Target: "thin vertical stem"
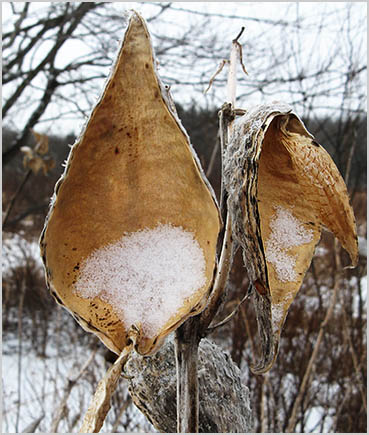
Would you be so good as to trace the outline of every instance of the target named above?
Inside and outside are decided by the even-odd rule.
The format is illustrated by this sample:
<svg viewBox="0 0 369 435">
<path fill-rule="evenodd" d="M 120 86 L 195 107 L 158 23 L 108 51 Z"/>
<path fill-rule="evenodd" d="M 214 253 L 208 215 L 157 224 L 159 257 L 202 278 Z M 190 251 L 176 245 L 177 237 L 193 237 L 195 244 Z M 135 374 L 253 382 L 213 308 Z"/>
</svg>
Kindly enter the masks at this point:
<svg viewBox="0 0 369 435">
<path fill-rule="evenodd" d="M 231 219 L 227 211 L 223 178 L 223 160 L 222 161 L 221 200 L 221 212 L 225 227 L 220 237 L 222 241 L 222 249 L 213 287 L 207 308 L 201 315 L 189 319 L 175 331 L 175 347 L 177 378 L 177 433 L 197 433 L 199 426 L 199 392 L 197 366 L 198 358 L 198 348 L 201 338 L 218 310 L 221 303 L 232 262 L 232 254 Z M 243 28 L 232 44 L 227 87 L 228 104 L 225 104 L 220 112 L 220 130 L 221 158 L 223 159 L 223 152 L 228 143 L 228 139 L 232 126 L 234 108 L 236 97 L 236 76 L 237 64 L 240 59 L 240 46 L 237 39 L 242 35 Z"/>
<path fill-rule="evenodd" d="M 242 63 L 241 56 L 241 52 L 242 48 L 238 41 L 244 30 L 243 26 L 238 35 L 232 42 L 230 58 L 228 75 L 227 86 L 227 102 L 231 103 L 233 109 L 235 106 L 236 98 L 237 76 L 237 67 L 239 63 Z"/>
<path fill-rule="evenodd" d="M 18 399 L 16 416 L 15 431 L 17 434 L 19 427 L 20 416 L 22 385 L 22 361 L 23 339 L 22 335 L 23 331 L 23 325 L 22 321 L 24 300 L 26 288 L 25 278 L 22 279 L 21 289 L 18 310 L 18 393 Z"/>
<path fill-rule="evenodd" d="M 175 350 L 177 374 L 177 433 L 198 433 L 199 423 L 199 400 L 198 377 L 197 367 L 199 338 L 197 333 L 198 327 L 198 318 L 190 319 L 176 330 L 175 339 Z"/>
<path fill-rule="evenodd" d="M 230 62 L 228 74 L 227 89 L 227 99 L 231 104 L 234 109 L 236 98 L 237 77 L 236 73 L 237 67 L 238 49 L 237 42 L 233 41 L 231 51 Z"/>
</svg>

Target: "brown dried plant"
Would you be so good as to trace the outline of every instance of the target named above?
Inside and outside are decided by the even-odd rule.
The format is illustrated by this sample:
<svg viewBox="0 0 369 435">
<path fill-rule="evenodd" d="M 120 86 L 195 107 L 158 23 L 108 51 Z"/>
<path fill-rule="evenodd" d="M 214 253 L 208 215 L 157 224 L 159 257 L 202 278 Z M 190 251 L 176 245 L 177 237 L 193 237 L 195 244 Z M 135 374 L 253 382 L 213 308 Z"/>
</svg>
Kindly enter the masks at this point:
<svg viewBox="0 0 369 435">
<path fill-rule="evenodd" d="M 252 369 L 256 373 L 262 373 L 270 369 L 277 355 L 281 330 L 289 308 L 301 285 L 314 253 L 314 249 L 320 238 L 322 225 L 331 230 L 351 256 L 352 267 L 356 266 L 358 259 L 357 237 L 355 220 L 345 183 L 330 156 L 306 129 L 303 123 L 290 107 L 282 103 L 277 102 L 256 107 L 235 121 L 233 131 L 225 159 L 225 181 L 228 194 L 228 206 L 232 217 L 234 237 L 243 250 L 245 265 L 254 290 L 255 308 L 262 345 L 262 361 Z"/>
</svg>

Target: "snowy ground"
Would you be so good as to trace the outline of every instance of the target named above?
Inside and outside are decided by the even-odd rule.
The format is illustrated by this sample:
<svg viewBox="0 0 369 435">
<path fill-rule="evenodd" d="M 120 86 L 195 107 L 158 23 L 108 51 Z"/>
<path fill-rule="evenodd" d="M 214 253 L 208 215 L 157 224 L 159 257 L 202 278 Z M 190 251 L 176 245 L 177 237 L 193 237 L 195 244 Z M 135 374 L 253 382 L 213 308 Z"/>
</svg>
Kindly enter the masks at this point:
<svg viewBox="0 0 369 435">
<path fill-rule="evenodd" d="M 50 339 L 46 347 L 46 353 L 44 357 L 37 354 L 37 349 L 29 349 L 29 343 L 23 343 L 24 348 L 19 359 L 19 344 L 16 337 L 3 341 L 2 371 L 3 393 L 2 412 L 3 410 L 2 433 L 14 433 L 24 431 L 28 426 L 42 417 L 40 424 L 36 431 L 50 433 L 50 428 L 68 384 L 68 380 L 73 378 L 80 370 L 93 351 L 85 347 L 73 344 L 68 353 L 64 344 L 57 343 L 57 336 L 50 331 Z M 63 433 L 78 432 L 82 417 L 87 409 L 97 383 L 101 379 L 108 367 L 108 363 L 103 358 L 103 347 L 99 344 L 100 348 L 95 354 L 86 371 L 73 388 L 67 402 L 67 416 L 59 423 L 58 432 Z M 132 431 L 147 432 L 150 427 L 143 416 L 135 407 L 131 406 L 128 411 L 128 415 L 122 417 L 123 425 L 129 418 Z M 109 413 L 106 423 L 100 431 L 109 432 L 115 420 L 115 410 Z M 117 402 L 127 396 L 126 381 L 122 378 L 118 390 Z"/>
<path fill-rule="evenodd" d="M 2 346 L 2 381 L 3 385 L 2 416 L 2 433 L 15 433 L 24 431 L 28 426 L 41 418 L 41 422 L 35 432 L 49 432 L 70 378 L 79 371 L 91 354 L 91 341 L 88 334 L 76 335 L 74 321 L 61 307 L 55 309 L 55 315 L 49 324 L 47 334 L 48 339 L 45 350 L 45 355 L 40 355 L 40 349 L 33 348 L 30 339 L 23 339 L 20 345 L 17 335 L 16 327 L 4 334 Z M 58 428 L 59 433 L 78 432 L 84 414 L 89 404 L 95 388 L 108 366 L 103 356 L 105 347 L 99 342 L 99 348 L 85 373 L 74 386 L 68 399 L 66 416 L 61 421 Z M 3 242 L 3 275 L 6 275 L 10 267 L 23 264 L 26 256 L 32 256 L 41 267 L 37 243 L 29 243 L 17 235 L 16 243 Z M 121 418 L 122 425 L 118 427 L 117 431 L 148 432 L 155 431 L 145 418 L 132 404 Z M 317 407 L 311 410 L 305 425 L 305 430 L 309 432 L 320 433 L 320 421 L 324 410 Z M 117 411 L 120 407 L 114 407 L 109 413 L 101 432 L 109 432 L 117 419 Z M 127 396 L 126 381 L 122 379 L 117 392 L 115 404 L 122 403 Z M 367 301 L 367 277 L 362 277 L 361 282 L 361 295 L 365 305 Z M 353 296 L 353 316 L 357 315 L 359 300 L 358 295 Z M 24 331 L 31 326 L 30 320 L 24 317 L 23 322 Z M 10 314 L 10 320 L 17 326 L 17 312 Z M 328 432 L 331 426 L 330 418 L 326 418 L 324 430 Z"/>
</svg>

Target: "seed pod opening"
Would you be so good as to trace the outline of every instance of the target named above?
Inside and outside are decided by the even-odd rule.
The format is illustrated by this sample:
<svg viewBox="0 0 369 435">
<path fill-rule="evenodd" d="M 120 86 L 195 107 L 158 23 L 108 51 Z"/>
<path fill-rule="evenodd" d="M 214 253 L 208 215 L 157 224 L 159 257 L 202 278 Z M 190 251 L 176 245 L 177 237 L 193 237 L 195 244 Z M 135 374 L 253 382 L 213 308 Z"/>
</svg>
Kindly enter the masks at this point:
<svg viewBox="0 0 369 435">
<path fill-rule="evenodd" d="M 115 63 L 102 95 L 95 107 L 79 139 L 72 148 L 63 175 L 57 184 L 40 243 L 48 284 L 52 293 L 58 302 L 68 309 L 86 330 L 93 332 L 114 352 L 119 353 L 129 342 L 128 332 L 132 324 L 139 329 L 139 337 L 136 341 L 137 350 L 144 355 L 156 350 L 164 337 L 188 317 L 201 311 L 206 303 L 215 265 L 217 238 L 220 226 L 219 212 L 213 192 L 203 173 L 195 153 L 170 101 L 170 95 L 158 78 L 149 34 L 144 21 L 137 13 L 133 13 Z"/>
<path fill-rule="evenodd" d="M 299 289 L 312 258 L 315 247 L 320 238 L 322 225 L 333 232 L 350 255 L 353 267 L 357 262 L 358 256 L 355 220 L 344 181 L 329 154 L 317 143 L 299 118 L 288 105 L 280 103 L 274 103 L 257 107 L 235 121 L 225 161 L 225 178 L 228 195 L 228 206 L 232 217 L 234 238 L 243 250 L 244 260 L 250 280 L 254 284 L 255 306 L 262 346 L 262 358 L 258 366 L 252 369 L 257 373 L 264 372 L 271 368 L 277 355 L 281 330 L 289 308 Z"/>
</svg>

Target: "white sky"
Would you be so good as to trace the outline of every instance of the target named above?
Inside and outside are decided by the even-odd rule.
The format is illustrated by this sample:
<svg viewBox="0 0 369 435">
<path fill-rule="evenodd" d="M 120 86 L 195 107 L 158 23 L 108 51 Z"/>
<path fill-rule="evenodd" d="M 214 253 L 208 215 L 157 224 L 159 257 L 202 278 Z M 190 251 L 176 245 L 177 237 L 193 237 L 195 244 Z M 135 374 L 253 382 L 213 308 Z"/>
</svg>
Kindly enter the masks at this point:
<svg viewBox="0 0 369 435">
<path fill-rule="evenodd" d="M 286 50 L 295 48 L 299 44 L 303 44 L 303 51 L 309 55 L 313 46 L 315 59 L 328 58 L 341 35 L 336 30 L 342 26 L 345 14 L 337 12 L 345 10 L 348 2 L 173 2 L 174 11 L 165 14 L 160 22 L 149 23 L 149 29 L 153 35 L 154 49 L 155 47 L 155 33 L 160 33 L 175 37 L 187 26 L 204 21 L 202 16 L 177 11 L 181 9 L 189 9 L 213 14 L 236 15 L 246 16 L 250 18 L 294 21 L 299 14 L 305 18 L 305 26 L 314 25 L 311 32 L 299 36 L 297 30 L 285 37 Z M 272 27 L 256 21 L 237 19 L 224 19 L 214 16 L 211 23 L 212 29 L 216 28 L 219 36 L 230 43 L 242 26 L 246 26 L 246 31 L 241 39 L 241 44 L 254 44 L 254 37 L 257 44 L 270 40 L 276 51 L 281 50 L 280 34 Z M 225 98 L 225 90 L 213 87 L 205 97 L 202 93 L 203 85 L 189 86 L 174 84 L 171 89 L 175 101 L 186 105 L 194 101 L 201 106 L 219 107 Z M 206 64 L 201 62 L 193 68 L 189 66 L 178 71 L 158 69 L 164 80 L 167 75 L 188 83 L 200 78 L 201 71 L 208 80 L 220 64 L 218 59 L 211 60 L 211 52 Z M 40 128 L 46 132 L 61 133 L 71 132 L 78 135 L 83 123 L 83 118 L 73 118 L 40 122 Z M 113 2 L 117 9 L 135 9 L 147 18 L 149 10 L 157 11 L 156 5 L 148 5 L 143 2 Z M 82 52 L 85 48 L 82 42 L 73 41 L 64 45 L 58 59 L 61 64 L 68 61 L 77 51 Z M 313 73 L 315 65 L 302 57 L 293 60 L 287 68 L 303 68 L 307 74 Z M 279 99 L 292 104 L 294 103 L 291 89 L 281 88 L 279 95 L 273 94 L 272 99 Z M 243 84 L 248 80 L 258 80 L 248 66 L 248 58 L 252 57 L 252 53 L 244 48 L 244 60 L 249 72 L 249 77 L 240 76 Z M 366 2 L 354 2 L 359 6 L 354 9 L 357 20 L 366 19 Z M 8 19 L 12 16 L 9 2 L 2 3 L 4 29 L 8 28 Z M 253 94 L 249 99 L 240 101 L 241 106 L 261 103 L 262 96 Z M 341 55 L 335 59 L 338 76 L 341 69 L 345 68 L 348 61 Z M 326 14 L 326 21 L 318 34 L 316 30 L 317 18 L 324 10 Z M 105 82 L 96 80 L 95 85 L 96 99 L 101 93 Z M 366 56 L 366 35 L 363 35 L 363 44 L 357 44 L 356 50 L 362 50 L 362 57 Z M 49 2 L 32 2 L 32 8 L 46 8 Z M 42 118 L 52 118 L 57 116 L 57 110 L 49 107 L 49 113 Z M 253 60 L 253 66 L 262 70 L 265 60 Z M 22 124 L 22 120 L 27 118 L 23 112 L 14 121 L 14 126 Z M 3 90 L 5 98 L 10 93 L 6 85 Z M 296 107 L 301 117 L 305 115 L 302 108 Z M 287 72 L 282 70 L 275 73 L 283 76 Z M 226 72 L 224 70 L 219 77 L 225 77 Z M 194 41 L 199 36 L 194 34 Z M 330 76 L 331 83 L 335 78 Z M 337 105 L 342 103 L 337 100 Z M 124 32 L 122 27 L 122 38 Z"/>
</svg>

